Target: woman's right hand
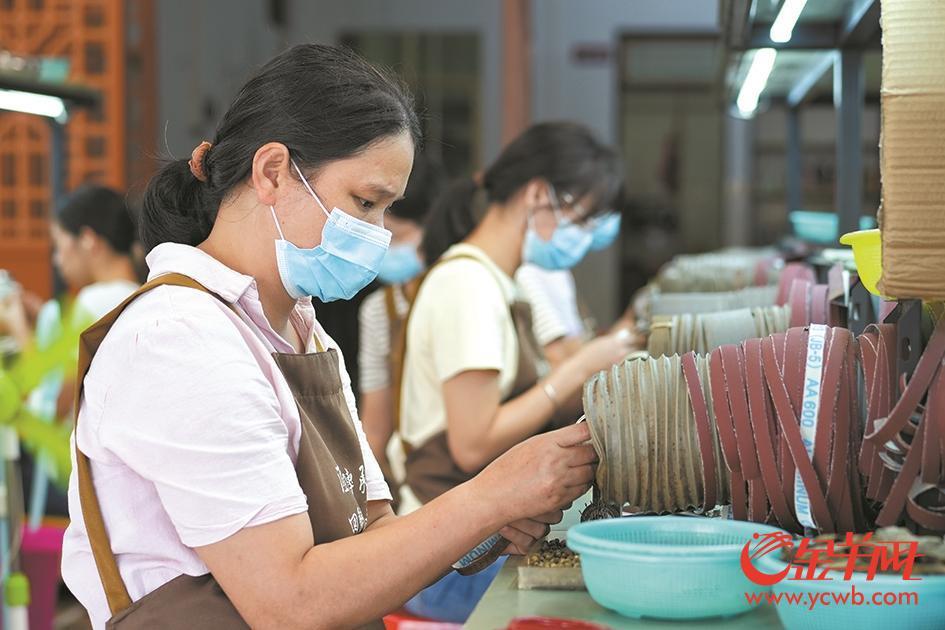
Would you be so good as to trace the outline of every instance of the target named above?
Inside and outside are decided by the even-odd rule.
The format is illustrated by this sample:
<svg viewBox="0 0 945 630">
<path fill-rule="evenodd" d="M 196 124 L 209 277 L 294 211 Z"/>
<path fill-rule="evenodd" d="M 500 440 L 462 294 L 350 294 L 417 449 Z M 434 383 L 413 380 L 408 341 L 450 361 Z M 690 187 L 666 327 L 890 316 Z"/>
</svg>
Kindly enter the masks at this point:
<svg viewBox="0 0 945 630">
<path fill-rule="evenodd" d="M 594 479 L 597 456 L 589 442 L 590 432 L 585 422 L 530 438 L 513 447 L 490 464 L 474 478 L 473 482 L 503 516 L 506 523 L 524 519 L 534 518 L 569 507 L 573 501 L 587 492 Z"/>
<path fill-rule="evenodd" d="M 621 329 L 616 332 L 600 336 L 587 343 L 572 357 L 576 364 L 583 372 L 587 378 L 602 370 L 607 369 L 623 360 L 629 354 L 638 348 L 639 344 L 635 334 L 628 329 Z"/>
</svg>

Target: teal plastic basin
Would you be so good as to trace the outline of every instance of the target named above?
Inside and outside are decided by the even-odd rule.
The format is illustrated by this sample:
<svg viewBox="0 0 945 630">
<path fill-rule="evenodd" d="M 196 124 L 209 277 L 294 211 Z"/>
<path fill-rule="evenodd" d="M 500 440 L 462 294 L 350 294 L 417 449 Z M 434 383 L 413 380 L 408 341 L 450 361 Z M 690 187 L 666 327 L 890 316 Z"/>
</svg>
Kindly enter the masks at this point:
<svg viewBox="0 0 945 630">
<path fill-rule="evenodd" d="M 596 602 L 627 617 L 684 620 L 738 615 L 754 607 L 746 601 L 745 592 L 760 592 L 767 590 L 747 580 L 740 566 L 740 552 L 755 532 L 762 534 L 781 530 L 770 526 L 747 522 L 694 517 L 648 516 L 595 521 L 580 524 L 567 531 L 568 547 L 581 555 L 582 573 L 589 593 Z"/>
<path fill-rule="evenodd" d="M 851 580 L 843 580 L 843 572 L 829 572 L 830 581 L 783 580 L 772 587 L 772 596 L 782 595 L 782 602 L 775 605 L 778 616 L 787 630 L 830 630 L 879 628 L 890 630 L 901 628 L 912 630 L 940 630 L 945 627 L 945 575 L 917 575 L 921 580 L 904 581 L 900 575 L 880 574 L 868 581 L 865 573 L 854 573 Z M 768 573 L 776 573 L 784 568 L 785 562 L 770 555 L 760 559 L 758 566 Z M 862 605 L 836 603 L 831 595 L 850 595 L 854 587 L 864 598 Z M 802 604 L 785 603 L 786 596 L 800 594 Z M 910 603 L 901 593 L 916 593 L 917 603 Z M 887 602 L 873 603 L 873 594 L 890 598 Z M 818 598 L 818 603 L 811 608 L 811 597 Z M 830 605 L 824 605 L 819 601 L 825 597 Z"/>
<path fill-rule="evenodd" d="M 798 210 L 790 212 L 789 217 L 794 234 L 800 239 L 808 242 L 826 245 L 834 245 L 838 242 L 839 234 L 839 220 L 836 213 Z M 875 228 L 875 218 L 870 216 L 862 216 L 860 220 L 860 230 Z"/>
</svg>

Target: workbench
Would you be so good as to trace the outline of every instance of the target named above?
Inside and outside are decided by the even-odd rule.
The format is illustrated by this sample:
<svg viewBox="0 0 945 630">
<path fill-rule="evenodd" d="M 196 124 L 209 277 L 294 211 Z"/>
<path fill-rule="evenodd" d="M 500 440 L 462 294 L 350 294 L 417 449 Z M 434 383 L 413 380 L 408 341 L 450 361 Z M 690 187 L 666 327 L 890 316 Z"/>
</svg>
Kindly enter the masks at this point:
<svg viewBox="0 0 945 630">
<path fill-rule="evenodd" d="M 700 621 L 678 622 L 630 619 L 600 606 L 584 591 L 517 590 L 517 568 L 524 562 L 524 558 L 514 556 L 505 564 L 469 619 L 464 627 L 471 630 L 497 630 L 505 628 L 513 618 L 529 616 L 543 616 L 585 620 L 616 629 L 658 628 L 662 630 L 699 630 L 713 628 L 728 630 L 782 628 L 773 606 L 765 605 L 751 612 L 737 617 Z"/>
</svg>

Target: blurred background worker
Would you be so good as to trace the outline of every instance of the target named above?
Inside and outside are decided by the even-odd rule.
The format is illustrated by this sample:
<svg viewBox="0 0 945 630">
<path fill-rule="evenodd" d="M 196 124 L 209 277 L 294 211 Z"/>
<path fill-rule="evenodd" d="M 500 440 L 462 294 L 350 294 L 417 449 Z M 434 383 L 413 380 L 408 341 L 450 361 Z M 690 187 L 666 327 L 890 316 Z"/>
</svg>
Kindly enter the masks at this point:
<svg viewBox="0 0 945 630">
<path fill-rule="evenodd" d="M 50 229 L 54 267 L 63 281 L 68 295 L 74 296 L 74 302 L 63 295 L 63 300 L 72 306 L 70 323 L 77 327 L 90 324 L 109 311 L 138 287 L 138 278 L 134 258 L 136 235 L 130 211 L 121 195 L 106 187 L 86 185 L 69 194 L 56 209 Z M 23 347 L 30 343 L 34 332 L 41 346 L 57 331 L 63 313 L 58 300 L 46 301 L 38 310 L 34 307 L 35 297 L 17 287 L 3 295 L 2 323 Z"/>
<path fill-rule="evenodd" d="M 137 288 L 138 277 L 133 260 L 135 229 L 129 209 L 121 195 L 106 187 L 86 185 L 73 192 L 57 207 L 50 229 L 54 266 L 70 294 L 75 296 L 75 317 L 90 323 L 104 314 Z M 37 314 L 31 303 L 36 302 L 34 297 L 18 288 L 3 296 L 2 322 L 22 347 L 28 344 L 35 329 L 40 338 L 50 335 L 48 327 L 59 320 L 60 310 L 58 301 L 47 301 Z"/>
<path fill-rule="evenodd" d="M 620 163 L 614 151 L 597 141 L 587 128 L 573 123 L 546 123 L 532 126 L 508 145 L 478 181 L 467 178 L 454 182 L 437 202 L 427 228 L 426 239 L 457 232 L 462 241 L 446 250 L 424 278 L 408 318 L 400 411 L 400 432 L 407 454 L 401 512 L 409 512 L 469 478 L 514 445 L 551 427 L 573 423 L 580 414 L 580 390 L 588 376 L 621 360 L 629 351 L 628 334 L 604 336 L 584 346 L 575 354 L 550 371 L 534 334 L 530 309 L 513 277 L 524 261 L 552 270 L 570 269 L 585 256 L 592 239 L 584 223 L 611 208 L 620 183 Z M 498 565 L 471 577 L 450 574 L 407 603 L 407 610 L 423 616 L 457 622 L 464 621 L 498 570 Z"/>
<path fill-rule="evenodd" d="M 445 182 L 445 175 L 441 164 L 429 154 L 421 153 L 416 156 L 403 199 L 395 203 L 385 217 L 385 224 L 392 234 L 391 244 L 378 273 L 378 279 L 386 285 L 370 293 L 361 303 L 359 314 L 359 359 L 358 363 L 360 392 L 358 408 L 368 441 L 391 488 L 395 506 L 398 500 L 397 475 L 392 474 L 386 451 L 394 431 L 395 404 L 398 399 L 394 366 L 401 362 L 401 354 L 398 349 L 403 324 L 427 260 L 420 247 L 424 235 L 423 222 Z"/>
<path fill-rule="evenodd" d="M 136 242 L 135 226 L 124 197 L 112 189 L 88 184 L 68 195 L 56 209 L 50 230 L 53 247 L 53 263 L 67 290 L 66 295 L 48 301 L 39 309 L 34 326 L 28 325 L 28 298 L 21 292 L 10 299 L 18 299 L 6 311 L 10 328 L 16 330 L 21 348 L 34 343 L 41 349 L 46 348 L 64 333 L 75 334 L 107 313 L 139 287 L 133 252 Z M 39 417 L 50 421 L 68 417 L 73 405 L 75 390 L 75 375 L 68 370 L 64 373 L 49 374 L 30 395 L 28 403 L 30 410 Z M 44 515 L 67 515 L 66 494 L 53 486 L 47 490 L 46 474 L 41 464 L 32 465 L 30 453 L 25 453 L 23 467 L 24 489 L 30 500 L 31 520 L 35 523 Z"/>
<path fill-rule="evenodd" d="M 546 358 L 551 366 L 556 366 L 579 350 L 581 346 L 596 336 L 598 332 L 596 320 L 582 301 L 571 269 L 547 269 L 535 264 L 525 263 L 516 272 L 515 278 L 526 295 L 532 308 L 533 322 L 536 337 L 543 349 Z M 591 237 L 589 251 L 602 251 L 610 247 L 620 234 L 621 216 L 617 211 L 612 210 L 606 214 L 589 219 L 584 226 Z M 626 313 L 611 326 L 609 332 L 633 329 L 632 309 L 628 309 Z M 634 338 L 634 345 L 640 345 L 640 341 Z"/>
<path fill-rule="evenodd" d="M 138 287 L 138 275 L 134 261 L 135 227 L 123 196 L 108 188 L 89 185 L 77 190 L 67 198 L 57 212 L 51 230 L 54 253 L 54 264 L 70 290 L 76 292 L 76 317 L 94 321 L 112 309 Z"/>
</svg>

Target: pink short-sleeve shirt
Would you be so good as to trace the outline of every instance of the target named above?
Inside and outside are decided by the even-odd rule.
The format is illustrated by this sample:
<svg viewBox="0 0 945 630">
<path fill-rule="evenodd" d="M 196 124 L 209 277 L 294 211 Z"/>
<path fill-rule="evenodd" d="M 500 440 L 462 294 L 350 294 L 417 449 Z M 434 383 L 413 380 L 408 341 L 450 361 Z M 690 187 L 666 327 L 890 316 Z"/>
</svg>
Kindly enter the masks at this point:
<svg viewBox="0 0 945 630">
<path fill-rule="evenodd" d="M 294 470 L 301 430 L 299 412 L 290 390 L 270 353 L 294 351 L 274 330 L 265 318 L 254 280 L 231 269 L 197 248 L 171 243 L 156 246 L 148 257 L 151 278 L 174 271 L 191 277 L 237 308 L 237 314 L 214 296 L 183 287 L 161 286 L 138 298 L 121 315 L 101 345 L 86 376 L 77 429 L 73 436 L 89 459 L 111 545 L 130 596 L 135 601 L 180 574 L 203 575 L 209 570 L 192 549 L 222 540 L 242 529 L 304 512 L 308 509 Z M 80 508 L 77 479 L 74 471 L 69 484 L 70 525 L 64 539 L 62 570 L 65 583 L 90 613 L 94 628 L 103 627 L 110 615 L 94 562 Z M 389 500 L 391 496 L 361 427 L 343 358 L 339 352 L 341 373 L 349 410 L 361 441 L 369 500 Z M 314 352 L 316 336 L 323 347 L 337 347 L 316 320 L 311 300 L 300 300 L 292 314 L 293 323 Z"/>
</svg>

